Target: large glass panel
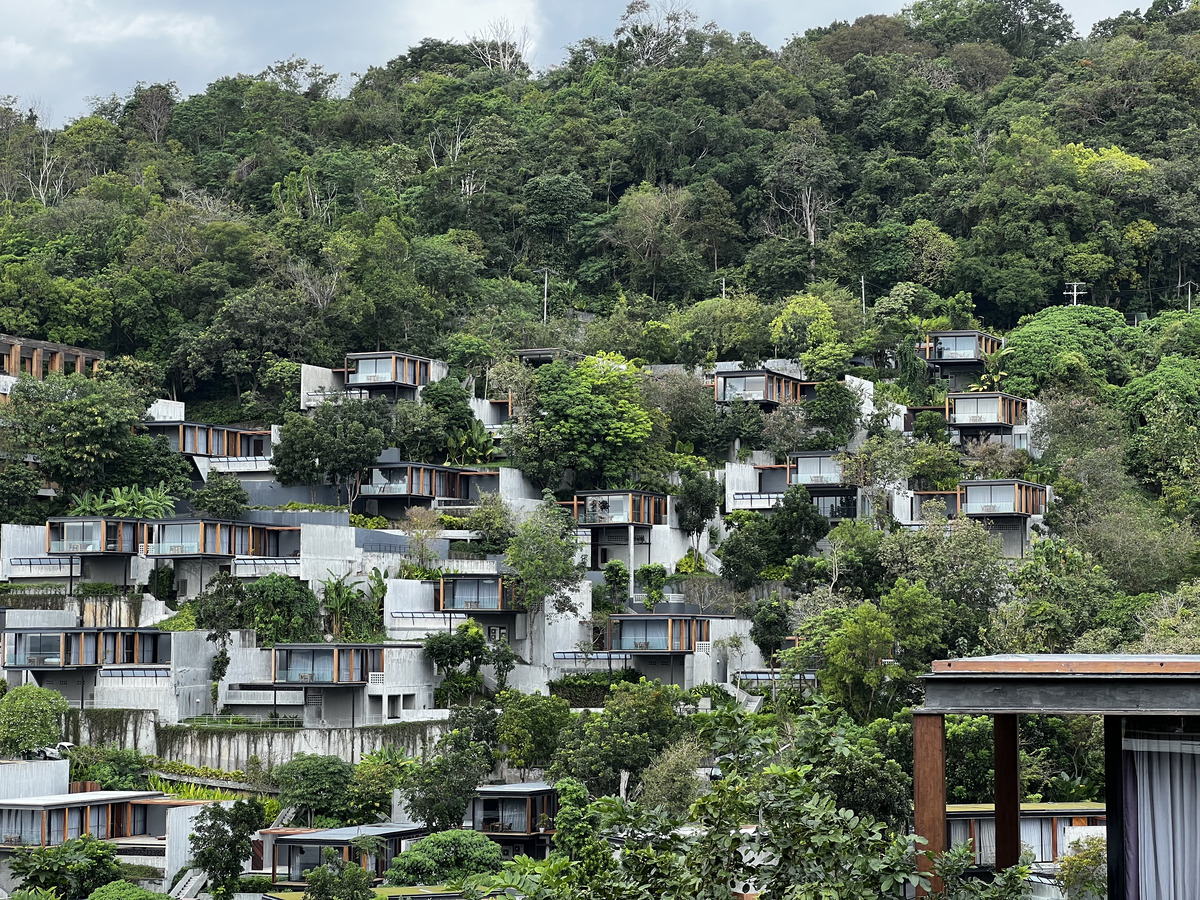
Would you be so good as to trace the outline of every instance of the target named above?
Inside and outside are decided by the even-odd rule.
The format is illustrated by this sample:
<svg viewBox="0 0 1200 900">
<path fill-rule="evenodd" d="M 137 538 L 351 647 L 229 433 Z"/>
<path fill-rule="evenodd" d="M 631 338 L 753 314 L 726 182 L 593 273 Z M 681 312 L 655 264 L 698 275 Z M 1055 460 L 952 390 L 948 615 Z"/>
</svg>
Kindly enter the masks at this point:
<svg viewBox="0 0 1200 900">
<path fill-rule="evenodd" d="M 392 380 L 392 357 L 377 358 L 361 359 L 356 361 L 356 371 L 349 376 L 350 383 L 369 383 L 388 382 Z"/>
<path fill-rule="evenodd" d="M 1200 854 L 1196 853 L 1200 837 L 1197 827 L 1196 811 L 1200 802 L 1200 719 L 1175 717 L 1167 718 L 1124 719 L 1123 734 L 1123 772 L 1126 838 L 1126 896 L 1143 900 L 1188 900 L 1196 896 L 1196 887 L 1200 882 Z"/>
<path fill-rule="evenodd" d="M 35 845 L 41 843 L 41 811 L 21 809 L 0 809 L 0 843 L 7 845 Z"/>
<path fill-rule="evenodd" d="M 200 546 L 200 526 L 197 522 L 188 524 L 163 524 L 158 526 L 157 543 L 152 543 L 149 548 L 149 554 L 154 555 L 164 555 L 198 553 Z"/>
<path fill-rule="evenodd" d="M 57 666 L 62 664 L 61 653 L 61 636 L 57 633 L 44 633 L 40 634 L 17 634 L 17 657 L 15 661 L 15 665 L 44 666 Z"/>
<path fill-rule="evenodd" d="M 942 337 L 937 339 L 936 359 L 978 359 L 977 341 L 975 336 L 958 336 Z"/>
<path fill-rule="evenodd" d="M 966 496 L 963 512 L 969 514 L 1010 513 L 1015 511 L 1015 488 L 1013 484 L 993 485 L 975 485 L 967 484 L 966 489 Z"/>
<path fill-rule="evenodd" d="M 793 483 L 804 484 L 840 484 L 842 480 L 842 472 L 841 465 L 831 457 L 818 456 L 814 457 L 794 457 L 795 468 L 792 477 Z"/>
<path fill-rule="evenodd" d="M 47 810 L 46 819 L 46 845 L 55 846 L 62 844 L 64 839 L 64 810 L 60 809 Z"/>
<path fill-rule="evenodd" d="M 668 622 L 664 620 L 641 621 L 633 620 L 621 620 L 619 626 L 619 632 L 614 650 L 668 650 L 667 642 Z"/>
<path fill-rule="evenodd" d="M 89 832 L 94 836 L 100 839 L 107 839 L 108 835 L 108 806 L 104 805 L 90 807 L 89 828 Z"/>
<path fill-rule="evenodd" d="M 66 814 L 67 828 L 66 833 L 67 839 L 74 839 L 80 837 L 83 832 L 83 823 L 84 809 L 80 807 L 75 807 L 67 809 Z"/>
<path fill-rule="evenodd" d="M 953 423 L 958 424 L 987 423 L 996 423 L 1000 421 L 998 397 L 984 397 L 982 398 L 956 398 L 954 402 L 954 410 L 952 414 Z"/>
<path fill-rule="evenodd" d="M 98 552 L 103 549 L 101 523 L 97 521 L 63 522 L 58 532 L 61 536 L 61 540 L 51 541 L 51 552 Z"/>
<path fill-rule="evenodd" d="M 602 523 L 626 523 L 630 522 L 629 495 L 625 494 L 615 494 L 610 495 L 587 497 L 582 521 L 589 524 Z"/>
<path fill-rule="evenodd" d="M 831 519 L 852 519 L 856 517 L 857 511 L 855 498 L 846 496 L 833 496 L 829 497 L 812 497 L 812 501 L 824 517 Z"/>
</svg>

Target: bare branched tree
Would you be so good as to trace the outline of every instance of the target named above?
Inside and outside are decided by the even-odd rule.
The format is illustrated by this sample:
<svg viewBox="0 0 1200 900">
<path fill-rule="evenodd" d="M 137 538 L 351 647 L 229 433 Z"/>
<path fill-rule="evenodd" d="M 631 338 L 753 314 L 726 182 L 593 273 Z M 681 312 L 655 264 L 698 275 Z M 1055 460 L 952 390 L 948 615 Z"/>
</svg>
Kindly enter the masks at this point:
<svg viewBox="0 0 1200 900">
<path fill-rule="evenodd" d="M 426 152 L 434 169 L 455 164 L 462 152 L 464 143 L 472 131 L 472 125 L 458 116 L 452 124 L 445 126 L 438 125 L 428 136 L 426 143 Z"/>
<path fill-rule="evenodd" d="M 621 17 L 615 35 L 637 64 L 645 66 L 656 66 L 664 64 L 685 40 L 688 32 L 698 20 L 698 16 L 684 0 L 632 0 Z"/>
<path fill-rule="evenodd" d="M 530 36 L 528 26 L 524 24 L 518 29 L 509 18 L 501 17 L 489 21 L 482 31 L 469 35 L 468 48 L 489 70 L 507 73 L 525 73 L 530 70 L 524 58 L 530 43 Z"/>
<path fill-rule="evenodd" d="M 288 259 L 286 265 L 286 274 L 293 284 L 300 289 L 303 295 L 312 305 L 321 310 L 327 309 L 336 297 L 342 272 L 337 268 L 321 269 L 311 263 L 306 258 L 293 256 Z"/>
<path fill-rule="evenodd" d="M 68 166 L 64 157 L 55 147 L 56 132 L 45 128 L 38 130 L 27 145 L 26 167 L 22 175 L 29 188 L 31 197 L 45 206 L 57 204 L 68 192 L 67 181 Z"/>
</svg>

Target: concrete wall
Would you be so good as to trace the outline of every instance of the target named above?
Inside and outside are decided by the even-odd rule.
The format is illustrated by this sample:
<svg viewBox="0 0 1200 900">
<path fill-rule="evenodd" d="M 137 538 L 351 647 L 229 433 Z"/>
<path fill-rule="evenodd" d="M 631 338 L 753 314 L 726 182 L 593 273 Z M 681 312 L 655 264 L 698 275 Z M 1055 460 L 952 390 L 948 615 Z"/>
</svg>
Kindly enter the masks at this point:
<svg viewBox="0 0 1200 900">
<path fill-rule="evenodd" d="M 149 421 L 156 422 L 177 422 L 184 421 L 186 417 L 185 413 L 186 407 L 184 402 L 171 400 L 164 398 L 158 398 L 151 404 L 144 418 Z"/>
<path fill-rule="evenodd" d="M 301 555 L 300 559 L 301 579 L 311 586 L 318 584 L 332 572 L 338 576 L 356 571 L 356 563 L 359 553 L 355 545 L 355 530 L 349 527 L 309 524 L 301 524 Z"/>
<path fill-rule="evenodd" d="M 165 884 L 169 886 L 175 874 L 187 865 L 191 857 L 190 836 L 195 818 L 205 808 L 201 806 L 181 806 L 169 808 L 166 813 L 165 835 L 166 839 L 166 850 L 163 862 Z M 232 802 L 228 801 L 222 805 L 231 806 Z"/>
<path fill-rule="evenodd" d="M 310 393 L 323 391 L 330 393 L 342 390 L 343 386 L 343 378 L 331 369 L 312 365 L 302 364 L 301 371 L 300 410 L 303 411 L 320 405 L 323 399 L 318 396 L 309 397 Z"/>
<path fill-rule="evenodd" d="M 277 765 L 289 760 L 297 753 L 337 756 L 355 765 L 363 755 L 390 745 L 400 748 L 410 755 L 421 755 L 427 747 L 431 748 L 447 729 L 442 711 L 431 710 L 429 720 L 374 727 L 261 730 L 229 730 L 217 728 L 190 728 L 181 726 L 159 730 L 157 755 L 195 765 L 206 765 L 227 770 L 244 769 L 249 756 L 257 756 L 264 765 Z"/>
<path fill-rule="evenodd" d="M 95 709 L 71 710 L 68 716 L 65 730 L 65 738 L 81 746 L 112 746 L 122 749 L 134 749 L 146 754 L 156 753 L 157 714 L 154 710 Z"/>
<path fill-rule="evenodd" d="M 0 800 L 18 799 L 67 793 L 69 788 L 69 760 L 43 760 L 25 761 L 5 760 L 0 763 Z"/>
<path fill-rule="evenodd" d="M 176 632 L 172 639 L 172 654 L 171 677 L 173 702 L 164 705 L 161 711 L 163 724 L 173 724 L 182 718 L 217 712 L 212 708 L 210 672 L 212 662 L 218 651 L 217 645 L 209 641 L 205 632 Z M 231 648 L 230 657 L 241 655 L 237 649 Z"/>
</svg>

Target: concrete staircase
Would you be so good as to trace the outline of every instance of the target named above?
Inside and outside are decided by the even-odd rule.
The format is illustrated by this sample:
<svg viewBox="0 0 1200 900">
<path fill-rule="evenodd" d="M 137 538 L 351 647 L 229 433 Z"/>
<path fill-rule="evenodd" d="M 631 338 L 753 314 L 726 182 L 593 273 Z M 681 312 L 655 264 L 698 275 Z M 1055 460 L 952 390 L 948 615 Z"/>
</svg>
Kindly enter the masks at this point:
<svg viewBox="0 0 1200 900">
<path fill-rule="evenodd" d="M 207 883 L 207 875 L 200 869 L 189 869 L 170 892 L 169 896 L 178 900 L 195 900 Z"/>
</svg>

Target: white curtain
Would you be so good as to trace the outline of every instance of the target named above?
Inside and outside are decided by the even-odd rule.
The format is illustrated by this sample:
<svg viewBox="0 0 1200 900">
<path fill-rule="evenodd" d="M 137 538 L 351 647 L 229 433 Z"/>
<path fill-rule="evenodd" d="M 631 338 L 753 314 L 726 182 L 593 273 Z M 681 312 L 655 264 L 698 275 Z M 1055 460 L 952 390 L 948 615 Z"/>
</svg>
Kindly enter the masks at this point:
<svg viewBox="0 0 1200 900">
<path fill-rule="evenodd" d="M 996 831 L 994 818 L 976 820 L 976 828 L 977 860 L 980 865 L 989 866 L 994 866 L 996 857 Z"/>
<path fill-rule="evenodd" d="M 503 799 L 500 803 L 500 819 L 507 831 L 520 833 L 527 832 L 526 819 L 527 805 L 525 799 Z"/>
<path fill-rule="evenodd" d="M 1126 796 L 1127 805 L 1136 802 L 1136 811 L 1129 825 L 1130 836 L 1136 839 L 1137 866 L 1130 871 L 1129 900 L 1200 900 L 1200 816 L 1197 811 L 1200 801 L 1200 736 L 1180 734 L 1125 738 L 1125 747 L 1132 757 L 1134 796 Z"/>
</svg>

